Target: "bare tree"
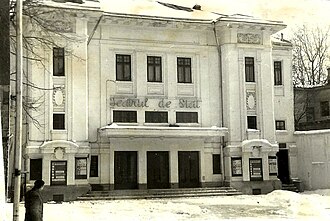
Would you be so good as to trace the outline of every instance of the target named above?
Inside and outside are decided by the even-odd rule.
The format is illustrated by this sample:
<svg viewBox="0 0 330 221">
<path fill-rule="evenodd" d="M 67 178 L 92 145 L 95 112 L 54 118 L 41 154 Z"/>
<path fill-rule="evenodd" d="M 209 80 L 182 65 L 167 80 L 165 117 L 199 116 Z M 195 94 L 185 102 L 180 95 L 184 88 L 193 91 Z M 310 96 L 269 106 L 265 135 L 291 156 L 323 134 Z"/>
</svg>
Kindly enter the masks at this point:
<svg viewBox="0 0 330 221">
<path fill-rule="evenodd" d="M 314 28 L 305 26 L 303 26 L 294 31 L 293 37 L 291 41 L 293 45 L 293 80 L 294 86 L 305 87 L 310 87 L 324 85 L 327 79 L 327 75 L 326 66 L 330 64 L 329 55 L 329 47 L 328 42 L 329 28 L 325 29 L 318 27 Z"/>
</svg>

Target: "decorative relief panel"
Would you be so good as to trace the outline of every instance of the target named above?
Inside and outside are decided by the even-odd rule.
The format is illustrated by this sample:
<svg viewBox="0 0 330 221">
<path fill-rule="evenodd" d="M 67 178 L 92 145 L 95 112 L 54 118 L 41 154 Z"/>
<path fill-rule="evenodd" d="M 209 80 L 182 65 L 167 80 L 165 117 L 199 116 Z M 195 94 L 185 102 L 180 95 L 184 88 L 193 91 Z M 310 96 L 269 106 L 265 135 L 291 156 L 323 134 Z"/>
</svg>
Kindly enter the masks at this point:
<svg viewBox="0 0 330 221">
<path fill-rule="evenodd" d="M 54 155 L 57 160 L 61 160 L 64 159 L 65 151 L 66 150 L 62 147 L 56 147 L 54 150 Z"/>
<path fill-rule="evenodd" d="M 238 43 L 253 44 L 261 44 L 261 36 L 260 34 L 244 33 L 238 33 L 237 35 L 237 39 Z"/>
<path fill-rule="evenodd" d="M 65 87 L 63 86 L 54 86 L 55 89 L 53 91 L 53 105 L 54 109 L 64 111 L 65 105 Z"/>
<path fill-rule="evenodd" d="M 248 112 L 250 110 L 256 110 L 256 93 L 254 92 L 247 92 L 246 95 L 246 104 Z"/>
<path fill-rule="evenodd" d="M 180 96 L 194 96 L 195 92 L 194 94 L 194 86 L 193 84 L 189 85 L 191 84 L 187 85 L 177 85 L 177 95 Z"/>
</svg>

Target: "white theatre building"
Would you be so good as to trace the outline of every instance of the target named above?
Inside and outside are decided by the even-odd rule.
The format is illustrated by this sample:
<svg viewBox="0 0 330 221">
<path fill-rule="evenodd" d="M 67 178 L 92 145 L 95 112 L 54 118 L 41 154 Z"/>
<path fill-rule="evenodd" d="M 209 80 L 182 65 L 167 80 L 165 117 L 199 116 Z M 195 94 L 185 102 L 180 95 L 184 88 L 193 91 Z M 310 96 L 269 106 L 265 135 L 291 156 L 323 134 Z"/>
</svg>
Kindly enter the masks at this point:
<svg viewBox="0 0 330 221">
<path fill-rule="evenodd" d="M 230 16 L 207 12 L 197 6 L 193 9 L 160 2 L 149 2 L 145 10 L 135 11 L 127 7 L 127 12 L 116 8 L 104 10 L 99 7 L 97 1 L 86 1 L 82 4 L 74 3 L 52 3 L 42 10 L 56 9 L 57 16 L 50 16 L 69 38 L 54 36 L 57 46 L 37 48 L 45 58 L 43 66 L 32 60 L 26 62 L 25 69 L 29 81 L 41 88 L 55 88 L 51 91 L 27 87 L 26 94 L 33 98 L 43 97 L 43 103 L 36 109 L 29 109 L 29 115 L 42 124 L 38 129 L 29 117 L 27 117 L 23 170 L 27 171 L 27 183 L 32 184 L 35 179 L 43 179 L 46 184 L 45 192 L 49 199 L 62 197 L 67 201 L 90 190 L 147 189 L 210 187 L 230 186 L 248 194 L 265 193 L 281 188 L 281 180 L 284 184 L 297 176 L 296 149 L 293 137 L 294 126 L 293 113 L 293 92 L 291 78 L 291 44 L 284 40 L 270 37 L 286 27 L 282 22 L 261 20 L 241 15 Z M 26 23 L 26 33 L 40 33 Z"/>
</svg>

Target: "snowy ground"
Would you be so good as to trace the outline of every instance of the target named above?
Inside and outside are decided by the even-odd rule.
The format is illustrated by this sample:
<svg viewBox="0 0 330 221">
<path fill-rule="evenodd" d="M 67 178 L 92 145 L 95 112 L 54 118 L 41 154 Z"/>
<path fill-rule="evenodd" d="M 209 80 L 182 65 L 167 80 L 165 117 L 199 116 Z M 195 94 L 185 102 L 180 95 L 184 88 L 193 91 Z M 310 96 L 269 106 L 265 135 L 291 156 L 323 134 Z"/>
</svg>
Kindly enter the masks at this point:
<svg viewBox="0 0 330 221">
<path fill-rule="evenodd" d="M 73 220 L 78 221 L 88 221 L 92 220 L 96 221 L 115 220 L 126 221 L 162 220 L 166 221 L 177 220 L 252 220 L 318 220 L 330 220 L 330 189 L 328 190 L 321 190 L 299 194 L 293 192 L 278 190 L 266 195 L 250 195 L 228 196 L 164 199 L 136 200 L 87 201 L 66 202 L 61 204 L 49 203 L 44 203 L 44 221 L 69 221 Z M 4 220 L 12 220 L 12 204 L 7 203 L 5 213 L 0 212 L 0 217 L 6 216 Z M 20 220 L 24 221 L 24 205 L 21 203 L 20 216 Z"/>
</svg>

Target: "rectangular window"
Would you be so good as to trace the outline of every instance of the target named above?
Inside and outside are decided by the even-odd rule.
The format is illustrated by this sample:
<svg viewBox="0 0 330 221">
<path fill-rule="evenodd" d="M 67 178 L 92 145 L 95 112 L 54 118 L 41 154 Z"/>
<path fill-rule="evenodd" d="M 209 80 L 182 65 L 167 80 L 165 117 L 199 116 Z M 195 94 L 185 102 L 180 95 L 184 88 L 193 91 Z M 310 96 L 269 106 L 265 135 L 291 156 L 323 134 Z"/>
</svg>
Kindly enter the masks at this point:
<svg viewBox="0 0 330 221">
<path fill-rule="evenodd" d="M 231 160 L 232 172 L 232 176 L 242 176 L 242 158 L 240 157 L 232 157 Z"/>
<path fill-rule="evenodd" d="M 320 109 L 321 115 L 322 117 L 327 116 L 329 116 L 329 101 L 322 101 L 324 102 L 320 102 Z"/>
<path fill-rule="evenodd" d="M 65 76 L 64 61 L 64 48 L 53 48 L 53 76 Z"/>
<path fill-rule="evenodd" d="M 135 111 L 122 111 L 114 110 L 113 113 L 113 122 L 124 123 L 136 123 L 137 121 L 137 112 Z"/>
<path fill-rule="evenodd" d="M 274 84 L 276 85 L 280 85 L 284 84 L 282 82 L 282 62 L 280 61 L 274 61 Z"/>
<path fill-rule="evenodd" d="M 87 158 L 75 158 L 75 179 L 87 179 Z"/>
<path fill-rule="evenodd" d="M 146 111 L 145 114 L 145 122 L 148 123 L 168 123 L 168 113 L 166 112 L 158 112 Z"/>
<path fill-rule="evenodd" d="M 306 110 L 306 118 L 307 122 L 311 122 L 315 120 L 315 112 L 314 107 L 307 107 Z"/>
<path fill-rule="evenodd" d="M 192 83 L 191 66 L 191 58 L 187 58 L 179 57 L 177 59 L 177 73 L 178 83 Z"/>
<path fill-rule="evenodd" d="M 213 174 L 221 174 L 221 161 L 220 154 L 213 154 Z"/>
<path fill-rule="evenodd" d="M 30 159 L 30 180 L 41 180 L 42 178 L 42 160 L 41 158 L 39 159 Z"/>
<path fill-rule="evenodd" d="M 51 161 L 51 185 L 66 185 L 67 183 L 67 161 Z"/>
<path fill-rule="evenodd" d="M 65 128 L 65 114 L 61 113 L 54 113 L 53 116 L 53 129 L 56 130 L 64 130 Z"/>
<path fill-rule="evenodd" d="M 255 82 L 255 77 L 254 62 L 254 58 L 252 57 L 245 57 L 245 76 L 246 82 Z"/>
<path fill-rule="evenodd" d="M 257 117 L 255 116 L 247 116 L 247 128 L 250 129 L 257 129 Z"/>
<path fill-rule="evenodd" d="M 262 163 L 262 159 L 260 158 L 250 158 L 249 162 L 250 176 L 250 180 L 253 181 L 262 181 L 263 179 Z"/>
<path fill-rule="evenodd" d="M 117 54 L 116 57 L 116 80 L 119 81 L 131 81 L 131 55 L 125 55 Z"/>
<path fill-rule="evenodd" d="M 147 78 L 148 82 L 162 82 L 162 58 L 157 56 L 148 56 L 147 59 Z"/>
<path fill-rule="evenodd" d="M 92 155 L 91 157 L 90 168 L 90 177 L 98 177 L 98 156 L 94 155 L 96 156 Z"/>
<path fill-rule="evenodd" d="M 268 157 L 269 167 L 269 175 L 277 175 L 277 170 L 278 172 L 277 165 L 277 160 L 276 156 L 270 156 Z"/>
<path fill-rule="evenodd" d="M 196 112 L 176 112 L 176 122 L 179 123 L 198 123 L 198 113 Z"/>
<path fill-rule="evenodd" d="M 275 121 L 276 129 L 277 130 L 285 130 L 286 129 L 285 125 L 285 121 L 281 120 L 277 120 Z"/>
</svg>

